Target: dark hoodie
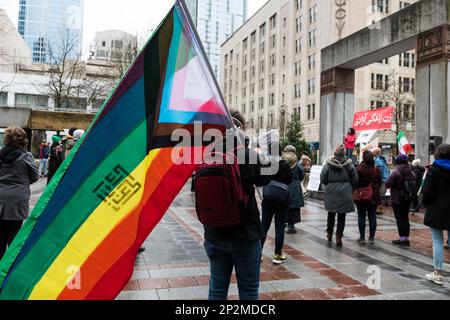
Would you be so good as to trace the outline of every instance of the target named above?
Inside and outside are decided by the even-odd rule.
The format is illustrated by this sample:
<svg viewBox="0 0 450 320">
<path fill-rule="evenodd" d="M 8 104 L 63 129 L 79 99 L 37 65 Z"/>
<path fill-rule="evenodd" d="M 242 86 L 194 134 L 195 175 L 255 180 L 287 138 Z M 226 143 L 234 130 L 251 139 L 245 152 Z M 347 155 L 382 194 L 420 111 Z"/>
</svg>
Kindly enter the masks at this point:
<svg viewBox="0 0 450 320">
<path fill-rule="evenodd" d="M 450 160 L 436 160 L 432 167 L 428 172 L 425 179 L 423 189 L 423 204 L 425 205 L 426 209 L 424 224 L 432 228 L 440 230 L 450 230 Z"/>
<path fill-rule="evenodd" d="M 386 183 L 386 187 L 391 190 L 391 200 L 393 204 L 400 205 L 402 204 L 405 205 L 409 203 L 404 203 L 401 199 L 401 192 L 404 188 L 404 180 L 410 180 L 415 182 L 416 177 L 412 169 L 411 165 L 407 164 L 400 164 L 393 170 L 391 174 Z"/>
<path fill-rule="evenodd" d="M 12 145 L 8 145 L 6 146 L 0 150 L 0 166 L 3 164 L 8 164 L 12 163 L 17 159 L 23 154 L 27 152 L 22 148 Z"/>
</svg>

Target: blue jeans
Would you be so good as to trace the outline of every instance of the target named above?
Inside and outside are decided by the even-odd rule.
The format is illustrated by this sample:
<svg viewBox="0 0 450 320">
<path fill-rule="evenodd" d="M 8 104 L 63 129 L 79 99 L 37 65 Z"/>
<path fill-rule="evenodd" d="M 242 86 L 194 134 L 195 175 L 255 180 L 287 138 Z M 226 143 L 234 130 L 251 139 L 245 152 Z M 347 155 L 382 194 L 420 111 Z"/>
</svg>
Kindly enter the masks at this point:
<svg viewBox="0 0 450 320">
<path fill-rule="evenodd" d="M 444 232 L 441 230 L 439 230 L 431 228 L 431 231 L 433 243 L 433 257 L 435 270 L 440 271 L 444 270 L 443 269 L 444 255 L 443 251 L 444 243 Z"/>
<path fill-rule="evenodd" d="M 373 205 L 369 203 L 366 204 L 357 204 L 358 216 L 358 223 L 360 234 L 360 239 L 365 239 L 366 223 L 366 216 L 368 216 L 369 224 L 370 235 L 369 237 L 374 239 L 375 235 L 377 226 L 376 209 L 376 205 Z"/>
<path fill-rule="evenodd" d="M 41 159 L 39 163 L 39 167 L 38 171 L 40 176 L 46 176 L 47 174 L 47 168 L 48 159 Z"/>
<path fill-rule="evenodd" d="M 259 284 L 261 256 L 261 241 L 259 239 L 250 241 L 240 240 L 229 241 L 209 240 L 205 240 L 204 245 L 207 254 L 210 260 L 210 267 L 211 275 L 209 287 L 209 300 L 227 300 L 228 293 L 233 266 L 235 269 L 240 300 L 258 300 L 259 294 Z"/>
<path fill-rule="evenodd" d="M 264 199 L 262 205 L 262 223 L 264 236 L 262 240 L 262 247 L 263 247 L 274 216 L 275 216 L 275 254 L 281 255 L 284 242 L 284 234 L 287 216 L 289 209 L 289 205 L 276 203 L 267 199 Z"/>
<path fill-rule="evenodd" d="M 346 150 L 346 157 L 349 159 L 353 159 L 353 153 L 354 149 L 349 149 L 351 148 L 347 149 Z"/>
</svg>

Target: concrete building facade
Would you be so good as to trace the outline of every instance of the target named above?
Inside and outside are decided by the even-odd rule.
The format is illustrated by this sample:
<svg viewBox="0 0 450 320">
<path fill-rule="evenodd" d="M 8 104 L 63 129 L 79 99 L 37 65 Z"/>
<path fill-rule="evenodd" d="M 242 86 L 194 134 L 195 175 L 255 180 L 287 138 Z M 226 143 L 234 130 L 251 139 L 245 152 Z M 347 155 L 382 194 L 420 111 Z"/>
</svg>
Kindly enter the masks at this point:
<svg viewBox="0 0 450 320">
<path fill-rule="evenodd" d="M 185 0 L 195 24 L 216 77 L 220 78 L 220 45 L 236 30 L 247 20 L 248 10 L 248 0 Z"/>
<path fill-rule="evenodd" d="M 130 34 L 126 32 L 119 30 L 108 30 L 104 31 L 96 32 L 95 42 L 94 46 L 92 50 L 92 57 L 97 60 L 103 60 L 110 61 L 116 59 L 122 59 L 123 55 L 130 53 L 136 52 L 138 45 L 137 41 L 137 37 Z"/>
<path fill-rule="evenodd" d="M 287 122 L 295 114 L 299 115 L 305 127 L 304 133 L 307 140 L 317 148 L 319 140 L 321 75 L 321 49 L 366 26 L 377 27 L 377 21 L 416 1 L 370 0 L 270 0 L 221 46 L 221 75 L 220 82 L 226 101 L 230 107 L 239 109 L 245 114 L 250 126 L 257 129 L 278 128 L 283 132 Z M 355 74 L 355 93 L 353 101 L 347 101 L 349 112 L 359 111 L 391 105 L 394 101 L 386 101 L 385 89 L 391 89 L 395 86 L 402 87 L 402 101 L 409 101 L 396 109 L 408 116 L 411 122 L 403 121 L 406 129 L 413 131 L 415 72 L 415 51 L 409 51 L 357 70 Z M 387 132 L 379 137 L 387 144 L 395 144 L 395 134 Z"/>
</svg>

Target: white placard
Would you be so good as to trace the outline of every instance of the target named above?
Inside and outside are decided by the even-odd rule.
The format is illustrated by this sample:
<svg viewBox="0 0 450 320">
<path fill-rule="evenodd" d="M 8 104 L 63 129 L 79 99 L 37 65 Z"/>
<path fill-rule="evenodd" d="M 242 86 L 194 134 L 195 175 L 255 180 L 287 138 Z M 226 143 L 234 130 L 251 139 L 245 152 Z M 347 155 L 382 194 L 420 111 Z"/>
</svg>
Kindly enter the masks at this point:
<svg viewBox="0 0 450 320">
<path fill-rule="evenodd" d="M 373 137 L 377 132 L 379 130 L 367 130 L 369 131 L 364 131 L 360 133 L 356 141 L 356 144 L 367 144 L 371 141 Z"/>
<path fill-rule="evenodd" d="M 323 166 L 312 166 L 310 173 L 308 187 L 307 185 L 307 190 L 310 191 L 319 191 L 320 186 L 321 182 L 320 179 L 320 175 L 322 171 Z"/>
</svg>

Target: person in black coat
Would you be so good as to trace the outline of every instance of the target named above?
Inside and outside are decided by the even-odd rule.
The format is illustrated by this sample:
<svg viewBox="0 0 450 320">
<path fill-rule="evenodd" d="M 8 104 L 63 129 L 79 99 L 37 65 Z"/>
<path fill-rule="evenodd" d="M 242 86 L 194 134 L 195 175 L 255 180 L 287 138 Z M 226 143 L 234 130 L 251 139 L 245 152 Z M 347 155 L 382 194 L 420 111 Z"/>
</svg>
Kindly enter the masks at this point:
<svg viewBox="0 0 450 320">
<path fill-rule="evenodd" d="M 412 161 L 412 168 L 414 173 L 416 177 L 416 183 L 417 189 L 420 189 L 426 169 L 421 164 L 421 159 L 417 159 Z M 416 197 L 412 205 L 413 209 L 416 211 L 420 209 L 419 203 L 419 199 L 420 198 Z"/>
<path fill-rule="evenodd" d="M 435 271 L 425 276 L 428 280 L 440 285 L 444 285 L 443 272 L 442 273 L 444 258 L 443 252 L 444 244 L 444 230 L 450 231 L 450 144 L 443 144 L 436 149 L 435 156 L 436 160 L 427 174 L 423 186 L 423 203 L 426 208 L 426 212 L 424 222 L 426 226 L 430 227 L 433 241 L 433 255 Z"/>
<path fill-rule="evenodd" d="M 263 231 L 262 246 L 263 248 L 266 238 L 266 237 L 273 219 L 275 216 L 275 252 L 273 258 L 273 264 L 280 264 L 285 262 L 286 258 L 282 253 L 282 249 L 284 242 L 284 231 L 287 217 L 290 205 L 290 201 L 289 186 L 292 182 L 292 174 L 290 166 L 284 159 L 279 162 L 279 171 L 273 176 L 272 180 L 284 184 L 287 197 L 287 200 L 283 202 L 278 201 L 271 198 L 269 193 L 264 192 L 264 197 L 262 203 L 262 221 Z"/>
<path fill-rule="evenodd" d="M 414 194 L 417 194 L 416 177 L 408 160 L 408 156 L 401 154 L 395 158 L 396 167 L 392 172 L 386 183 L 386 187 L 391 190 L 391 200 L 398 229 L 399 235 L 399 239 L 392 242 L 396 245 L 410 246 L 410 232 L 409 211 L 413 200 L 404 197 L 407 192 L 405 185 L 407 184 L 411 186 L 413 190 L 409 190 Z"/>
<path fill-rule="evenodd" d="M 21 228 L 23 221 L 28 218 L 29 212 L 30 185 L 39 179 L 38 169 L 32 154 L 27 152 L 26 148 L 28 144 L 27 136 L 24 130 L 18 127 L 10 127 L 5 130 L 4 137 L 4 141 L 5 147 L 0 150 L 0 261 L 5 253 L 7 248 L 12 242 Z"/>
<path fill-rule="evenodd" d="M 47 184 L 49 184 L 58 169 L 62 163 L 63 161 L 63 153 L 61 143 L 61 138 L 55 135 L 51 138 L 53 142 L 50 149 L 49 166 L 47 180 Z"/>
</svg>

